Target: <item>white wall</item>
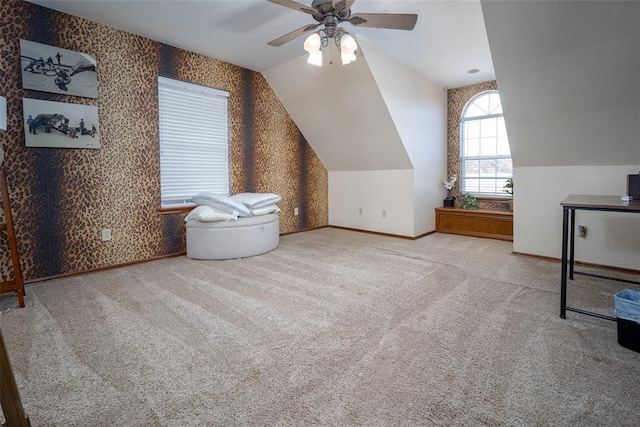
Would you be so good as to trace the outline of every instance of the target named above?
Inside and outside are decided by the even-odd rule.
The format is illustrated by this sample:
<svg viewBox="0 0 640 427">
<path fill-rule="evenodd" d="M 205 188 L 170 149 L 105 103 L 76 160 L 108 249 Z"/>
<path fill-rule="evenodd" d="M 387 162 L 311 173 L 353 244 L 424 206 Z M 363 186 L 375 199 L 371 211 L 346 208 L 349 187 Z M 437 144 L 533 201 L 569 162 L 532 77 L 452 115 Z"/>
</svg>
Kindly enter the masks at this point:
<svg viewBox="0 0 640 427">
<path fill-rule="evenodd" d="M 322 68 L 306 65 L 306 54 L 262 73 L 265 77 L 305 137 L 329 172 L 329 223 L 333 225 L 413 237 L 435 230 L 435 207 L 441 205 L 444 192 L 440 183 L 446 176 L 446 92 L 434 83 L 358 38 L 359 50 L 357 61 L 343 67 L 336 56 L 331 65 L 328 51 Z M 387 209 L 387 218 L 382 218 L 382 209 Z M 363 207 L 363 215 L 358 214 L 358 207 Z"/>
<path fill-rule="evenodd" d="M 414 170 L 359 171 L 329 171 L 329 225 L 414 237 Z M 386 217 L 383 217 L 382 210 L 386 210 Z M 358 212 L 362 207 L 362 215 Z"/>
<path fill-rule="evenodd" d="M 549 167 L 516 167 L 514 173 L 515 188 L 514 195 L 514 252 L 561 258 L 562 209 L 560 202 L 570 194 L 625 195 L 627 190 L 627 175 L 640 173 L 640 164 L 629 166 L 571 166 Z M 640 270 L 640 214 L 576 211 L 576 224 L 588 226 L 588 230 L 586 239 L 576 237 L 576 260 L 598 264 Z"/>
<path fill-rule="evenodd" d="M 408 154 L 414 170 L 414 222 L 413 237 L 435 230 L 435 207 L 442 206 L 443 192 L 441 182 L 446 176 L 446 150 L 447 102 L 445 90 L 415 71 L 389 57 L 374 46 L 358 38 L 359 47 L 366 59 L 403 144 Z"/>
<path fill-rule="evenodd" d="M 637 75 L 640 64 L 640 47 L 639 2 L 613 1 L 495 1 L 482 0 L 481 4 L 502 102 L 514 166 L 514 251 L 559 258 L 561 254 L 562 209 L 559 203 L 569 194 L 623 195 L 626 190 L 626 175 L 640 171 L 640 80 Z M 640 215 L 577 211 L 576 222 L 589 228 L 587 238 L 576 240 L 576 258 L 581 261 L 640 270 Z"/>
<path fill-rule="evenodd" d="M 482 7 L 499 89 L 515 167 L 583 165 L 625 165 L 640 163 L 640 80 L 638 71 L 640 67 L 640 2 L 628 1 L 482 1 Z"/>
<path fill-rule="evenodd" d="M 328 171 L 405 169 L 411 167 L 411 163 L 366 60 L 362 56 L 347 66 L 342 65 L 339 56 L 331 58 L 330 52 L 337 56 L 337 49 L 327 50 L 322 68 L 306 64 L 307 54 L 301 56 L 264 72 L 264 76 L 304 136 Z"/>
</svg>

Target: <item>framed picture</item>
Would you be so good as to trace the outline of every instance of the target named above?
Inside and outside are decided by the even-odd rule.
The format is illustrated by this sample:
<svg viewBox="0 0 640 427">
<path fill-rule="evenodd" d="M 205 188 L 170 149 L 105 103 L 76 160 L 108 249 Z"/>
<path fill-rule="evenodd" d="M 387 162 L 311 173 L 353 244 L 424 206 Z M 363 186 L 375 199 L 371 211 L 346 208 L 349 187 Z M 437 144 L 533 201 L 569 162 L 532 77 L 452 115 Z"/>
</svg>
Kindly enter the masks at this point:
<svg viewBox="0 0 640 427">
<path fill-rule="evenodd" d="M 24 98 L 23 103 L 25 137 L 26 147 L 80 148 L 100 149 L 100 144 L 98 118 L 98 107 L 33 99 Z"/>
<path fill-rule="evenodd" d="M 25 40 L 20 40 L 20 52 L 23 88 L 27 89 L 92 98 L 98 98 L 97 84 L 96 59 L 91 55 Z"/>
</svg>

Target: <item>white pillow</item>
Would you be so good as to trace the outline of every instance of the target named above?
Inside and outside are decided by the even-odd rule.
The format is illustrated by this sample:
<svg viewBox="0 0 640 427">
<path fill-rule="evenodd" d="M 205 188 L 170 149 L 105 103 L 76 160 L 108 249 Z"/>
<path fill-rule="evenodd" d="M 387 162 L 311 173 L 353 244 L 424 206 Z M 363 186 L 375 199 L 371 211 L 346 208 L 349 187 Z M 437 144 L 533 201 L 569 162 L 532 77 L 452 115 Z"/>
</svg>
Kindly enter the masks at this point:
<svg viewBox="0 0 640 427">
<path fill-rule="evenodd" d="M 241 193 L 230 197 L 234 200 L 242 203 L 251 209 L 259 208 L 272 205 L 281 201 L 281 196 L 277 194 L 271 193 Z"/>
<path fill-rule="evenodd" d="M 251 213 L 247 207 L 240 202 L 233 199 L 225 195 L 203 192 L 193 197 L 192 200 L 199 205 L 207 205 L 224 211 L 233 214 L 234 211 L 237 211 L 240 217 L 250 217 Z"/>
<path fill-rule="evenodd" d="M 185 222 L 191 221 L 195 220 L 203 222 L 208 222 L 230 220 L 237 220 L 238 216 L 238 212 L 236 211 L 232 214 L 226 212 L 207 205 L 201 205 L 191 210 L 185 218 Z"/>
<path fill-rule="evenodd" d="M 271 213 L 277 213 L 281 212 L 277 205 L 269 205 L 271 206 L 267 206 L 259 208 L 254 209 L 250 209 L 252 215 L 255 216 L 265 215 Z"/>
</svg>

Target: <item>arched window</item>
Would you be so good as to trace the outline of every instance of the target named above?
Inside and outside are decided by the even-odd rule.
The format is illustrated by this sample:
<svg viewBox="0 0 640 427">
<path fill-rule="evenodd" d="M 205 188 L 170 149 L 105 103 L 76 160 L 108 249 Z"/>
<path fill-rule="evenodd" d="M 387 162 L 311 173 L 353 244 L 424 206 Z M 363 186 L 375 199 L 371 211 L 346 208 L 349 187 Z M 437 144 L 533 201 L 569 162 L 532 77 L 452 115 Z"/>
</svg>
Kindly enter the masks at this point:
<svg viewBox="0 0 640 427">
<path fill-rule="evenodd" d="M 493 90 L 480 93 L 471 99 L 465 107 L 462 113 L 460 134 L 461 138 L 461 191 L 471 193 L 477 196 L 485 196 L 489 197 L 500 196 L 505 197 L 509 195 L 503 191 L 503 187 L 512 175 L 512 161 L 503 114 L 501 102 L 498 91 Z"/>
</svg>

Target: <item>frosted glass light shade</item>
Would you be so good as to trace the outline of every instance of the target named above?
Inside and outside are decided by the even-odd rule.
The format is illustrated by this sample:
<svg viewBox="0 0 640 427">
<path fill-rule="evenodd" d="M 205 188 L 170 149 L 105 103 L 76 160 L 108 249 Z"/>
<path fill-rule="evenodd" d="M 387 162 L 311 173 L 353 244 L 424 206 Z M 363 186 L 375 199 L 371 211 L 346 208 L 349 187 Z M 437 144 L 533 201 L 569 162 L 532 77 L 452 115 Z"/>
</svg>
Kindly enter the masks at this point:
<svg viewBox="0 0 640 427">
<path fill-rule="evenodd" d="M 318 66 L 322 66 L 322 51 L 321 53 L 322 41 L 320 35 L 317 33 L 312 33 L 305 41 L 304 45 L 304 49 L 309 53 L 309 57 L 307 63 Z"/>
<path fill-rule="evenodd" d="M 317 66 L 322 66 L 322 52 L 318 50 L 317 52 L 313 52 L 309 54 L 309 59 L 308 57 L 307 63 Z"/>
<path fill-rule="evenodd" d="M 347 65 L 356 60 L 356 57 L 354 53 L 348 54 L 342 53 L 341 56 L 342 63 L 343 65 Z"/>
<path fill-rule="evenodd" d="M 357 49 L 357 45 L 354 38 L 349 34 L 344 34 L 341 39 L 341 48 L 343 52 L 352 53 Z"/>
<path fill-rule="evenodd" d="M 320 35 L 317 33 L 313 33 L 305 40 L 304 45 L 304 49 L 311 54 L 315 53 L 320 51 L 322 43 Z"/>
<path fill-rule="evenodd" d="M 344 34 L 340 40 L 341 54 L 341 59 L 344 66 L 356 60 L 355 52 L 357 48 L 357 45 L 354 38 L 348 34 Z"/>
</svg>

